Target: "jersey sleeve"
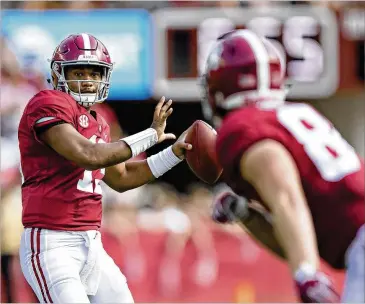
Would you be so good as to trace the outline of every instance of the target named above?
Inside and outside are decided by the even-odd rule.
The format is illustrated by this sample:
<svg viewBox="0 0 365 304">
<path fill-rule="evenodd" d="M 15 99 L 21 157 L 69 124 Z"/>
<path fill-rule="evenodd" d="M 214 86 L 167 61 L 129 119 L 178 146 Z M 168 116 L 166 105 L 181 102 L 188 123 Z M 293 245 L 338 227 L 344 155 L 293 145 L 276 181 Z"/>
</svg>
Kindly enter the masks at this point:
<svg viewBox="0 0 365 304">
<path fill-rule="evenodd" d="M 48 94 L 48 95 L 36 97 L 29 106 L 27 110 L 27 122 L 28 126 L 32 131 L 36 139 L 39 141 L 37 135 L 37 131 L 46 129 L 51 126 L 61 123 L 68 123 L 76 127 L 75 118 L 76 117 L 75 110 L 69 100 L 61 96 Z"/>
<path fill-rule="evenodd" d="M 223 168 L 225 172 L 231 172 L 234 167 L 239 163 L 241 157 L 245 150 L 247 150 L 250 145 L 252 145 L 252 138 L 247 137 L 251 137 L 248 129 L 240 128 L 233 124 L 228 125 L 224 125 L 222 130 L 220 131 L 217 142 L 217 154 L 219 161 Z"/>
<path fill-rule="evenodd" d="M 281 142 L 282 140 L 279 132 L 267 126 L 258 124 L 250 119 L 243 119 L 239 117 L 235 117 L 224 122 L 218 135 L 217 146 L 217 152 L 218 158 L 225 172 L 236 174 L 239 170 L 239 166 L 240 160 L 244 152 L 248 150 L 254 144 L 262 140 L 269 139 L 273 139 Z"/>
</svg>

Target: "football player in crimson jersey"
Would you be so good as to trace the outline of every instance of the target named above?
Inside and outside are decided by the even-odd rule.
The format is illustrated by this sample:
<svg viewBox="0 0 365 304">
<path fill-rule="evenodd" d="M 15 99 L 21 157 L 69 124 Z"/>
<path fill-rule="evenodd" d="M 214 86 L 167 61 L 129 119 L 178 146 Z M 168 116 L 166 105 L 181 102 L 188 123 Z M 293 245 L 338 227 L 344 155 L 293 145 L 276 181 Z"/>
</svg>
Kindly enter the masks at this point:
<svg viewBox="0 0 365 304">
<path fill-rule="evenodd" d="M 192 148 L 181 137 L 173 145 L 159 153 L 141 161 L 124 162 L 162 141 L 175 138 L 174 134 L 165 134 L 166 120 L 172 112 L 171 101 L 166 102 L 163 97 L 156 106 L 151 127 L 143 131 L 110 144 L 109 126 L 101 116 L 90 108 L 93 104 L 103 102 L 108 96 L 113 65 L 106 47 L 92 35 L 83 33 L 69 36 L 58 45 L 51 61 L 53 90 L 44 90 L 35 95 L 29 102 L 25 109 L 19 125 L 19 143 L 21 155 L 23 212 L 22 219 L 25 229 L 21 239 L 20 258 L 23 274 L 41 302 L 85 303 L 90 302 L 116 302 L 132 303 L 133 298 L 126 283 L 126 279 L 103 248 L 100 238 L 100 229 L 102 210 L 101 201 L 102 195 L 100 183 L 102 181 L 115 190 L 120 192 L 135 188 L 151 181 L 165 173 L 184 159 L 184 151 Z"/>
<path fill-rule="evenodd" d="M 305 302 L 338 302 L 339 298 L 330 281 L 319 269 L 320 256 L 336 269 L 347 268 L 346 281 L 342 300 L 346 302 L 364 302 L 365 207 L 364 202 L 364 162 L 327 119 L 305 103 L 289 103 L 285 101 L 285 61 L 272 43 L 248 30 L 238 30 L 222 35 L 208 57 L 204 80 L 206 91 L 206 98 L 203 102 L 205 113 L 220 121 L 216 147 L 217 155 L 223 168 L 224 180 L 235 193 L 224 193 L 215 201 L 213 218 L 220 222 L 229 222 L 237 218 L 252 235 L 277 254 L 285 257 L 292 272 L 301 299 Z"/>
</svg>

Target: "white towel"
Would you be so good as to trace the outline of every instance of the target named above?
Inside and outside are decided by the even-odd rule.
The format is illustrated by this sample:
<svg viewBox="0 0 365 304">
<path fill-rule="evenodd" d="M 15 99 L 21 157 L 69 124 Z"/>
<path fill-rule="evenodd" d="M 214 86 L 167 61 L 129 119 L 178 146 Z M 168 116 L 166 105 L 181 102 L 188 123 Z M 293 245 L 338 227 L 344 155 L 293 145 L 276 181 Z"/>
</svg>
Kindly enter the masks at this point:
<svg viewBox="0 0 365 304">
<path fill-rule="evenodd" d="M 100 269 L 100 260 L 99 253 L 102 246 L 101 241 L 101 237 L 100 232 L 96 231 L 87 231 L 84 236 L 86 243 L 86 247 L 89 247 L 88 253 L 87 260 L 80 274 L 81 281 L 86 291 L 87 295 L 95 295 L 98 289 L 101 274 Z"/>
</svg>

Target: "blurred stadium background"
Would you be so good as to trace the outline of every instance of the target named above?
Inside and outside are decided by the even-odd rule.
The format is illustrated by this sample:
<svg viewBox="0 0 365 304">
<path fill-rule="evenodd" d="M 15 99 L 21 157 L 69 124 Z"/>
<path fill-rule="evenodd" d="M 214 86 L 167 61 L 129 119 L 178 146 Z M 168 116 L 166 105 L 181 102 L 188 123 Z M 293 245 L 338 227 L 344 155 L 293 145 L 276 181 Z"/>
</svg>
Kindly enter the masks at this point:
<svg viewBox="0 0 365 304">
<path fill-rule="evenodd" d="M 365 2 L 297 1 L 197 1 L 183 2 L 171 0 L 167 1 L 1 1 L 1 227 L 1 302 L 37 302 L 21 273 L 18 260 L 18 249 L 22 227 L 17 127 L 22 110 L 30 97 L 41 89 L 48 88 L 49 66 L 48 60 L 57 44 L 70 33 L 87 32 L 96 36 L 107 46 L 115 62 L 110 99 L 98 107 L 111 125 L 114 140 L 139 131 L 149 126 L 156 101 L 163 95 L 174 100 L 174 113 L 168 122 L 168 131 L 179 134 L 197 119 L 204 119 L 199 102 L 200 95 L 199 80 L 205 58 L 213 41 L 221 34 L 234 28 L 250 28 L 276 41 L 277 45 L 287 54 L 288 75 L 293 85 L 289 100 L 309 102 L 328 117 L 363 157 L 364 153 L 365 100 L 364 74 Z M 199 183 L 184 162 L 154 183 L 122 194 L 105 189 L 103 228 L 104 246 L 127 277 L 136 302 L 296 302 L 296 298 L 289 273 L 284 263 L 263 250 L 236 226 L 218 226 L 209 219 L 211 201 L 214 194 L 222 190 L 223 186 L 210 187 Z M 334 276 L 338 289 L 342 289 L 343 273 L 335 272 L 324 265 Z M 161 144 L 147 152 L 155 153 L 166 146 Z"/>
</svg>

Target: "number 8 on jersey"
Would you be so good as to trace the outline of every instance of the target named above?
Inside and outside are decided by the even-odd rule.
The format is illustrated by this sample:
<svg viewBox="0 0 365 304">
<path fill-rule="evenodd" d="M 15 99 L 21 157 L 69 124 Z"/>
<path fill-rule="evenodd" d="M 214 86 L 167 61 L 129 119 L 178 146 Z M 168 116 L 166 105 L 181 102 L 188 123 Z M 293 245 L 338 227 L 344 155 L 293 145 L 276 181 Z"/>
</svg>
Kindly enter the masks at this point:
<svg viewBox="0 0 365 304">
<path fill-rule="evenodd" d="M 361 167 L 360 161 L 353 148 L 325 118 L 320 115 L 313 109 L 305 104 L 294 104 L 290 105 L 286 104 L 277 110 L 277 117 L 279 121 L 303 146 L 308 156 L 312 161 L 325 181 L 334 182 L 341 180 L 344 177 L 359 170 Z"/>
</svg>

